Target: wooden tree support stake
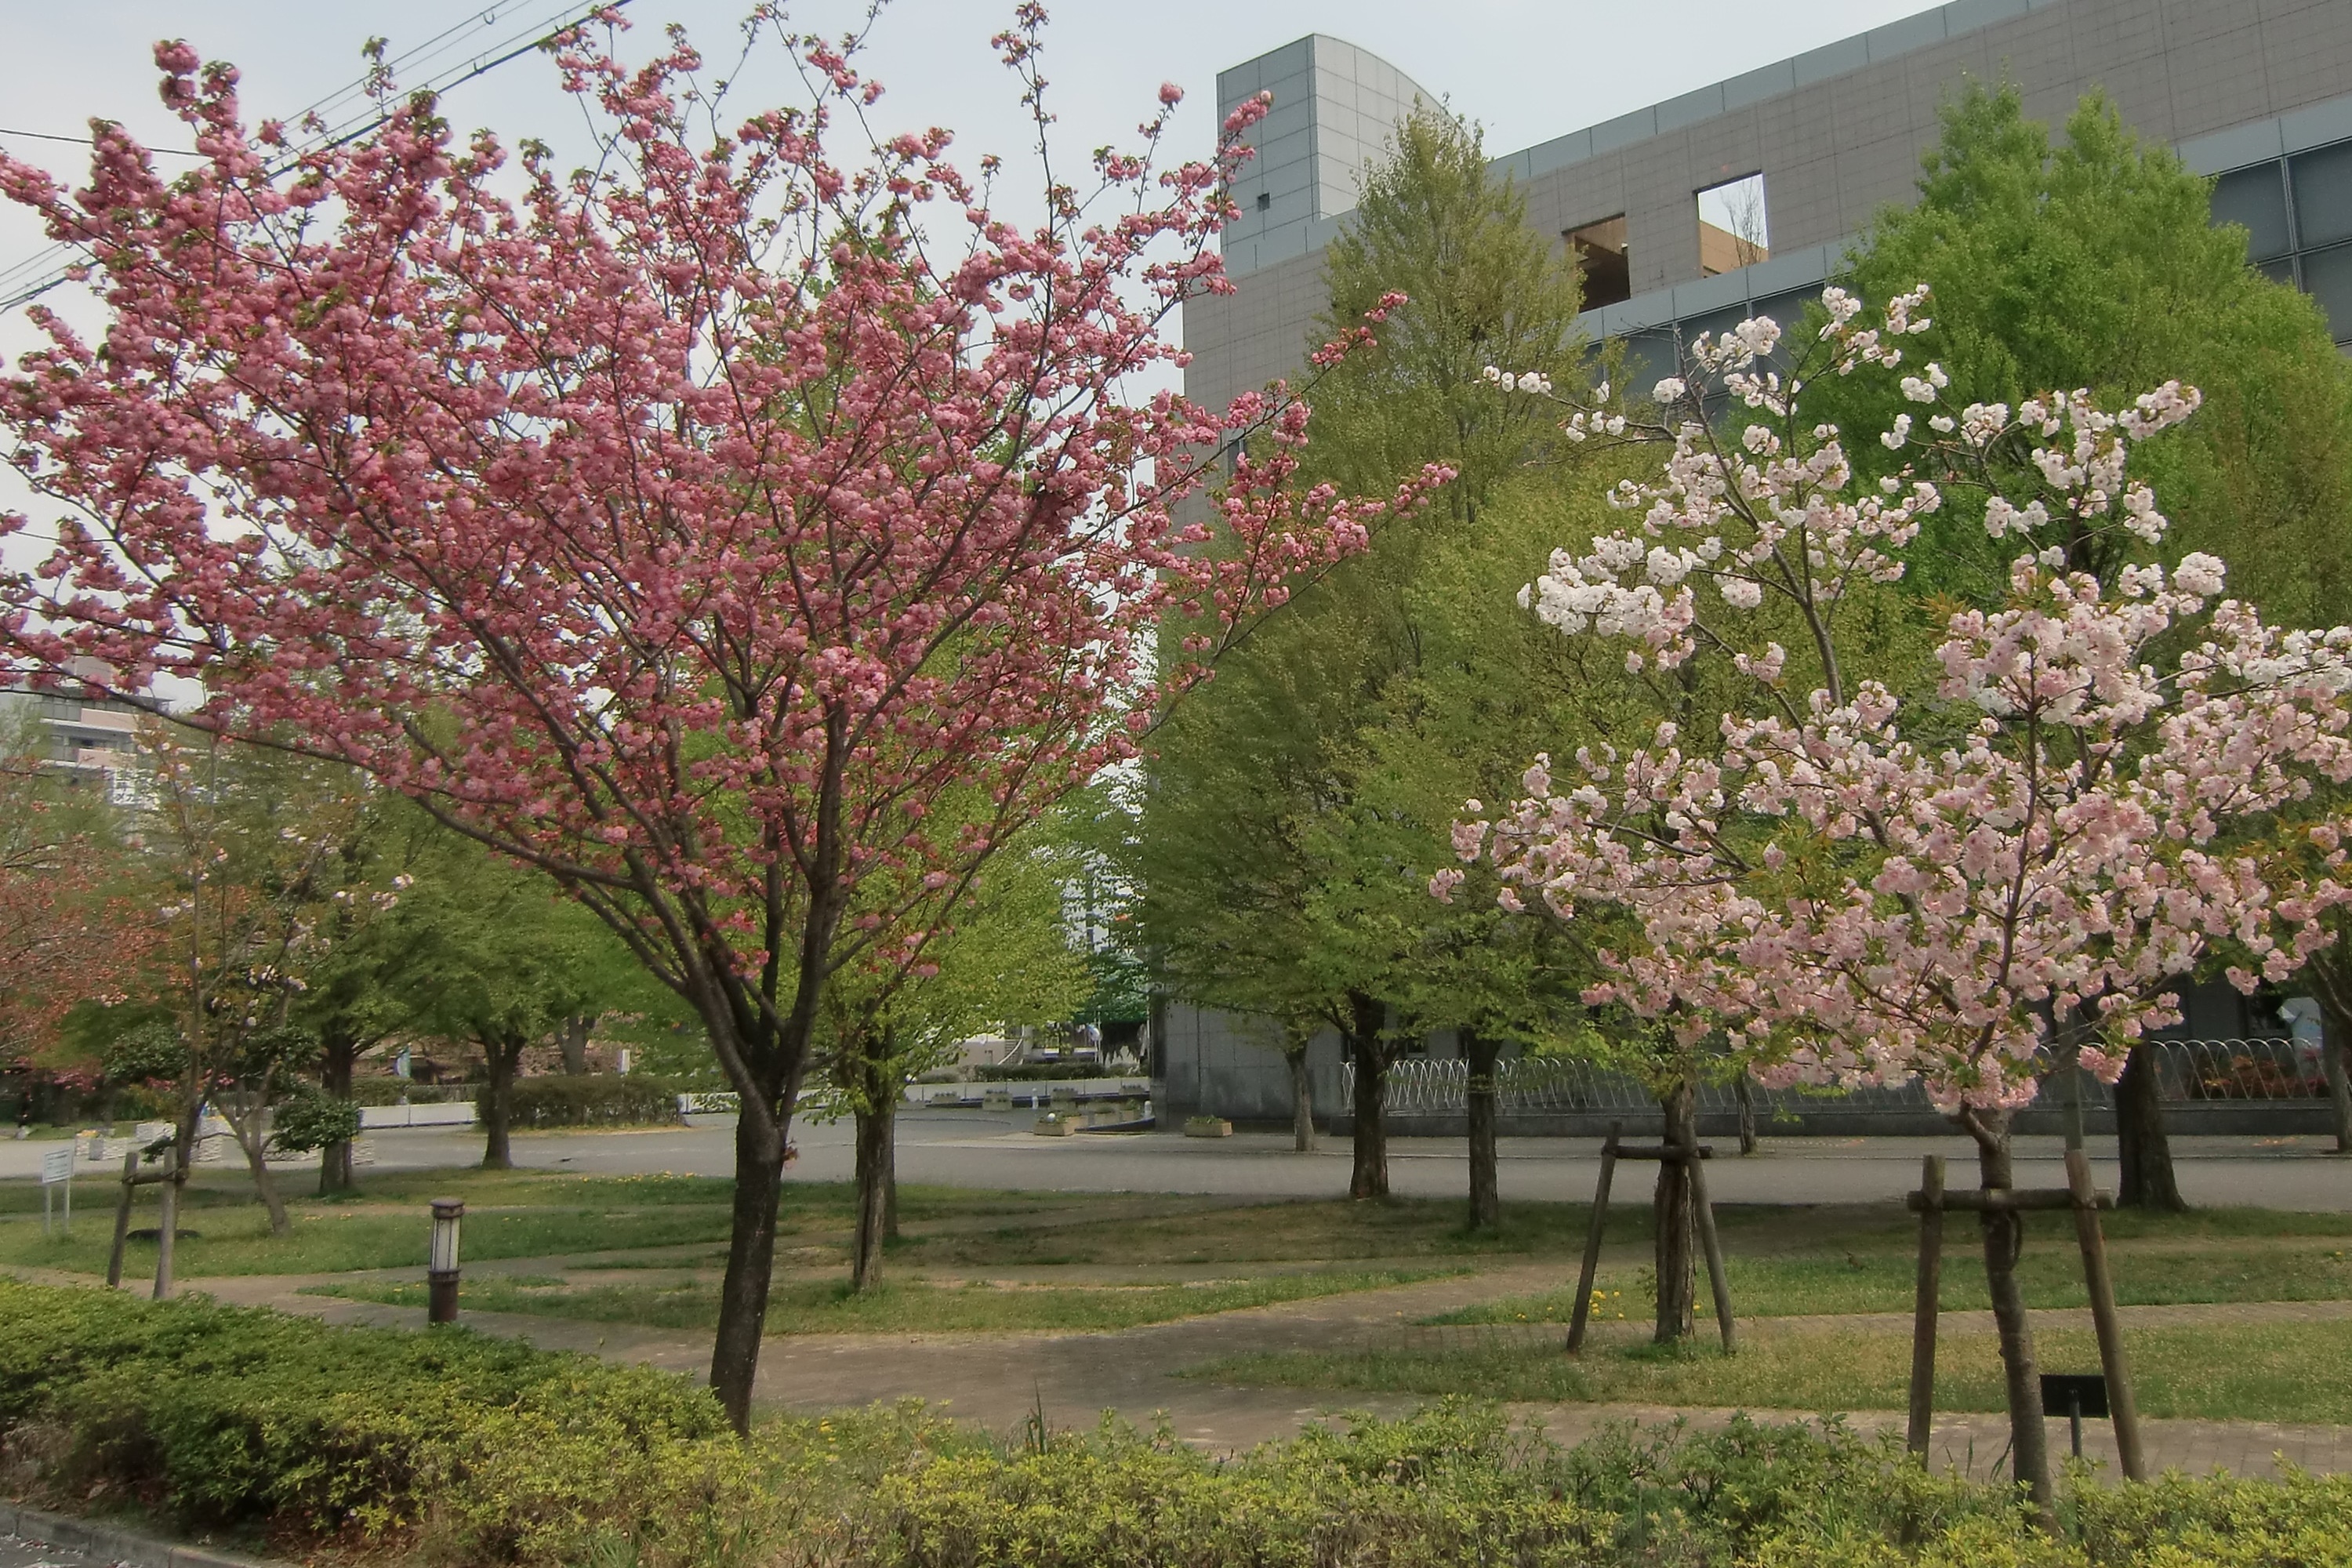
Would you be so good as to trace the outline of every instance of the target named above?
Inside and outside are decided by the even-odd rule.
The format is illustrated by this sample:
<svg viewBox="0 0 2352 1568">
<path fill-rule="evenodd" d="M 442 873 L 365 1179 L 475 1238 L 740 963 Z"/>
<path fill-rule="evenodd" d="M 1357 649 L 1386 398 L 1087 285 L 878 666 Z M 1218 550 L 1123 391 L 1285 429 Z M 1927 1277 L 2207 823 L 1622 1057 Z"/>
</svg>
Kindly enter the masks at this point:
<svg viewBox="0 0 2352 1568">
<path fill-rule="evenodd" d="M 1682 1160 L 1691 1184 L 1696 1223 L 1709 1275 L 1711 1291 L 1718 1321 L 1721 1343 L 1727 1354 L 1736 1350 L 1736 1331 L 1724 1260 L 1705 1175 L 1705 1163 L 1701 1150 L 1685 1150 Z"/>
<path fill-rule="evenodd" d="M 2071 1192 L 2075 1200 L 2075 1222 L 2107 1391 L 2110 1417 L 2116 1436 L 2121 1469 L 2127 1479 L 2145 1480 L 2145 1465 L 2136 1407 L 2122 1345 L 2119 1321 L 2087 1154 L 2076 1147 L 2066 1152 L 2065 1160 Z"/>
<path fill-rule="evenodd" d="M 1580 1352 L 1585 1333 L 1618 1151 L 1622 1122 L 1612 1121 L 1602 1148 L 1586 1245 L 1582 1260 L 1577 1294 L 1572 1303 L 1570 1326 L 1565 1348 L 1570 1353 Z"/>
<path fill-rule="evenodd" d="M 1708 1272 L 1722 1343 L 1727 1352 L 1736 1349 L 1736 1326 L 1731 1309 L 1726 1268 L 1702 1165 L 1714 1152 L 1709 1145 L 1627 1145 L 1621 1142 L 1622 1123 L 1612 1121 L 1602 1149 L 1591 1217 L 1565 1349 L 1571 1354 L 1580 1351 L 1585 1336 L 1615 1165 L 1621 1159 L 1680 1163 L 1689 1171 L 1697 1226 Z"/>
<path fill-rule="evenodd" d="M 157 1171 L 142 1173 L 138 1168 L 141 1152 L 135 1145 L 125 1155 L 108 1272 L 108 1288 L 120 1288 L 135 1192 L 140 1185 L 163 1184 L 163 1227 L 159 1233 L 159 1272 L 154 1297 L 159 1300 L 168 1293 L 171 1243 L 176 1220 L 176 1155 L 169 1154 Z"/>
<path fill-rule="evenodd" d="M 138 1180 L 139 1150 L 134 1146 L 125 1155 L 107 1279 L 109 1289 L 120 1289 L 133 1199 Z"/>
<path fill-rule="evenodd" d="M 1933 1386 L 1938 1322 L 1945 1157 L 1931 1154 L 1923 1157 L 1920 1235 L 1906 1447 L 1924 1460 L 1929 1452 L 1933 1413 Z"/>
<path fill-rule="evenodd" d="M 2098 1211 L 2113 1205 L 2111 1197 L 2095 1190 L 2087 1153 L 2076 1147 L 2065 1152 L 2068 1186 L 2063 1189 L 1992 1189 L 1945 1191 L 1945 1161 L 1939 1156 L 1925 1156 L 1921 1190 L 1909 1195 L 1906 1205 L 1922 1215 L 1907 1436 L 1908 1450 L 1926 1458 L 1931 1436 L 1943 1213 L 1949 1208 L 1987 1213 L 2070 1209 L 2074 1215 L 2102 1362 L 2102 1370 L 2123 1475 L 2133 1481 L 2146 1479 L 2144 1454 Z"/>
</svg>

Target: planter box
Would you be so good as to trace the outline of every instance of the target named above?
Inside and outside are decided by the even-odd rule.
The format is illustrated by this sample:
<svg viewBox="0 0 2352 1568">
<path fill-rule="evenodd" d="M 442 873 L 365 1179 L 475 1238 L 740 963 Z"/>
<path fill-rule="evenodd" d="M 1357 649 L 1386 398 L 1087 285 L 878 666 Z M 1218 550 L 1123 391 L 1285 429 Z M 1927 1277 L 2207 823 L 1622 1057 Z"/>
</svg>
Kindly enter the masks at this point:
<svg viewBox="0 0 2352 1568">
<path fill-rule="evenodd" d="M 1233 1136 L 1234 1128 L 1230 1121 L 1217 1117 L 1197 1116 L 1187 1119 L 1182 1131 L 1187 1138 L 1222 1138 Z"/>
<path fill-rule="evenodd" d="M 1037 1119 L 1033 1130 L 1037 1136 L 1066 1137 L 1075 1135 L 1079 1130 L 1081 1122 L 1078 1117 L 1056 1113 L 1049 1113 Z"/>
</svg>

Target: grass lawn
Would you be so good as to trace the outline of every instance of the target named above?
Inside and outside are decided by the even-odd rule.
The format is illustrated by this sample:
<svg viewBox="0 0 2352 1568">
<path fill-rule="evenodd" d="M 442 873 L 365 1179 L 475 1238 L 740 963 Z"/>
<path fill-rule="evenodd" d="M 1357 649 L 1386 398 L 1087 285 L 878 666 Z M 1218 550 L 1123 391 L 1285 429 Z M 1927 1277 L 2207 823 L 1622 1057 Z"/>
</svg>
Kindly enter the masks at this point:
<svg viewBox="0 0 2352 1568">
<path fill-rule="evenodd" d="M 2352 1243 L 2249 1237 L 2216 1243 L 2189 1239 L 2124 1242 L 2110 1248 L 2118 1303 L 2128 1305 L 2341 1300 L 2352 1296 Z M 1845 1250 L 1843 1255 L 1727 1258 L 1734 1315 L 1742 1317 L 1911 1311 L 1916 1299 L 1916 1257 L 1909 1252 Z M 2037 1237 L 2020 1261 L 2020 1277 L 2029 1305 L 2037 1309 L 2088 1306 L 2079 1253 L 2069 1237 Z M 1567 1323 L 1576 1294 L 1571 1283 L 1560 1290 L 1490 1301 L 1430 1319 L 1430 1322 L 1457 1324 L 1527 1321 Z M 1948 1241 L 1940 1276 L 1939 1301 L 1948 1311 L 1989 1306 L 1981 1253 Z M 1595 1287 L 1650 1310 L 1645 1272 L 1604 1268 Z M 1702 1279 L 1701 1314 L 1713 1316 Z"/>
<path fill-rule="evenodd" d="M 1630 1403 L 1812 1412 L 1903 1408 L 1907 1402 L 1911 1341 L 1906 1333 L 1791 1333 L 1751 1335 L 1733 1356 L 1705 1342 L 1667 1350 L 1612 1335 L 1571 1359 L 1556 1346 L 1265 1353 L 1231 1358 L 1190 1369 L 1186 1375 L 1222 1383 L 1334 1390 L 1467 1395 L 1516 1401 Z M 2352 1322 L 2263 1325 L 2223 1324 L 2127 1331 L 2126 1345 L 2140 1411 L 2148 1416 L 2334 1423 L 2352 1422 Z M 2005 1408 L 1996 1341 L 1989 1333 L 1946 1337 L 1938 1347 L 1936 1404 L 1941 1410 L 1992 1412 Z M 2045 1371 L 2092 1371 L 2099 1366 L 2095 1339 L 2086 1330 L 2038 1332 L 2036 1352 Z"/>
<path fill-rule="evenodd" d="M 1036 1330 L 1066 1331 L 1111 1331 L 1287 1301 L 1377 1289 L 1463 1271 L 1425 1269 L 1298 1273 L 1181 1285 L 1109 1287 L 964 1285 L 939 1286 L 910 1280 L 887 1281 L 879 1289 L 855 1296 L 831 1281 L 778 1280 L 769 1298 L 767 1331 L 771 1336 L 856 1332 L 889 1333 Z M 709 1330 L 718 1320 L 716 1284 L 565 1287 L 562 1279 L 487 1276 L 466 1282 L 463 1300 L 467 1308 L 680 1329 Z M 356 1282 L 308 1288 L 311 1293 L 410 1306 L 425 1305 L 425 1285 Z"/>
<path fill-rule="evenodd" d="M 320 1273 L 421 1266 L 427 1257 L 429 1197 L 456 1194 L 467 1202 L 462 1249 L 468 1259 L 516 1258 L 724 1243 L 729 1235 L 732 1185 L 730 1180 L 666 1175 L 616 1177 L 464 1170 L 390 1173 L 367 1179 L 354 1198 L 320 1199 L 307 1191 L 308 1173 L 288 1174 L 291 1234 L 275 1238 L 242 1173 L 200 1171 L 185 1194 L 179 1224 L 189 1236 L 176 1251 L 175 1270 L 183 1278 Z M 37 1218 L 0 1223 L 0 1263 L 102 1275 L 110 1245 L 115 1186 L 100 1181 L 79 1184 L 73 1235 L 44 1237 Z M 1091 1202 L 1086 1194 L 982 1193 L 908 1186 L 901 1191 L 901 1218 L 907 1225 L 1015 1216 L 1034 1219 Z M 794 1184 L 784 1186 L 779 1222 L 780 1246 L 831 1247 L 852 1221 L 852 1192 L 845 1184 Z M 0 1184 L 0 1213 L 38 1215 L 38 1188 L 31 1184 Z M 153 1242 L 132 1242 L 126 1250 L 126 1274 L 152 1273 Z M 158 1212 L 152 1189 L 142 1189 L 133 1211 L 133 1228 L 153 1228 Z M 666 1254 L 644 1260 L 646 1267 L 676 1267 L 679 1259 Z"/>
</svg>

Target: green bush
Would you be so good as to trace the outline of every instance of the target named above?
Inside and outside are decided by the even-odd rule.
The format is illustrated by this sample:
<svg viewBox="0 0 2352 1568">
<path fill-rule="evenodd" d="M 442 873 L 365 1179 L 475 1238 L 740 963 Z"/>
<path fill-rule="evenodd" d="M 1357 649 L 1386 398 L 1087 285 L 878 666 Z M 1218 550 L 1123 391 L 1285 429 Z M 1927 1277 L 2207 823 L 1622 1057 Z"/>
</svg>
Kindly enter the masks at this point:
<svg viewBox="0 0 2352 1568">
<path fill-rule="evenodd" d="M 667 1078 L 636 1075 L 553 1075 L 519 1079 L 510 1089 L 509 1125 L 516 1128 L 675 1124 L 682 1121 L 677 1104 L 677 1085 Z"/>
<path fill-rule="evenodd" d="M 357 1139 L 362 1128 L 360 1106 L 351 1100 L 339 1098 L 315 1087 L 304 1085 L 276 1107 L 271 1142 L 273 1148 L 293 1153 L 316 1152 L 336 1142 Z"/>
<path fill-rule="evenodd" d="M 0 1479 L 49 1503 L 132 1497 L 187 1525 L 257 1528 L 287 1555 L 403 1555 L 445 1565 L 509 1563 L 626 1568 L 824 1563 L 836 1568 L 1378 1568 L 1477 1563 L 1527 1568 L 2293 1568 L 2352 1561 L 2352 1478 L 2068 1485 L 2057 1538 L 2033 1534 L 2011 1490 L 1923 1472 L 1891 1445 L 1830 1425 L 1622 1431 L 1563 1450 L 1486 1407 L 1454 1402 L 1399 1422 L 1360 1421 L 1220 1460 L 1111 1423 L 1088 1435 L 1029 1432 L 1003 1446 L 910 1408 L 765 1422 L 747 1442 L 726 1432 L 714 1400 L 683 1378 L 448 1331 L 352 1330 L 194 1298 L 156 1305 L 115 1293 L 0 1283 Z"/>
<path fill-rule="evenodd" d="M 126 1121 L 176 1120 L 180 1110 L 180 1099 L 175 1089 L 135 1082 L 116 1085 L 111 1090 L 110 1109 L 114 1119 Z"/>
</svg>

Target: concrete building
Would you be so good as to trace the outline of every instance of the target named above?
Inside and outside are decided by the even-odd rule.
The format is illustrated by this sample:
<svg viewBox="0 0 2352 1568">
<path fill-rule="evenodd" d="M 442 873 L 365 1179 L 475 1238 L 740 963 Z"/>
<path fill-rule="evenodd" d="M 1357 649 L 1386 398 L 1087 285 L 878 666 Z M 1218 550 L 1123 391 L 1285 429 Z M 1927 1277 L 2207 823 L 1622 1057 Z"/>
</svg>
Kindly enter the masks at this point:
<svg viewBox="0 0 2352 1568">
<path fill-rule="evenodd" d="M 92 695 L 76 679 L 68 678 L 0 687 L 0 741 L 10 745 L 23 743 L 43 766 L 104 792 L 112 805 L 134 806 L 146 803 L 148 775 L 139 755 L 135 739 L 140 711 L 129 704 Z"/>
<path fill-rule="evenodd" d="M 1839 269 L 1843 254 L 1880 207 L 1912 198 L 1923 154 L 1938 138 L 1937 108 L 1969 79 L 2017 83 L 2029 115 L 2056 123 L 2096 86 L 2146 140 L 2173 144 L 2191 169 L 2216 176 L 2214 216 L 2249 229 L 2251 263 L 2312 293 L 2352 347 L 2352 0 L 1956 0 L 1896 22 L 1495 159 L 1525 195 L 1529 219 L 1584 262 L 1589 333 L 1626 342 L 1635 385 L 1670 371 L 1676 341 L 1762 312 L 1788 321 Z M 1220 118 L 1261 90 L 1275 97 L 1234 195 L 1241 212 L 1223 237 L 1234 293 L 1189 302 L 1184 320 L 1187 394 L 1212 407 L 1300 367 L 1325 297 L 1321 251 L 1348 223 L 1359 174 L 1413 101 L 1438 96 L 1365 49 L 1320 35 L 1299 39 L 1219 74 Z M 1286 1120 L 1291 1096 L 1284 1062 L 1246 1023 L 1172 1004 L 1159 1015 L 1152 1045 L 1161 1114 Z M 2197 1034 L 2224 1040 L 2279 1030 L 2277 1020 L 2249 1018 L 2235 994 L 2200 989 L 2189 1008 Z M 1318 1106 L 1339 1110 L 1344 1078 L 1336 1037 L 1326 1035 L 1309 1055 Z M 1433 1060 L 1451 1054 L 1442 1035 L 1421 1047 Z"/>
<path fill-rule="evenodd" d="M 1951 3 L 1494 160 L 1526 195 L 1529 220 L 1587 261 L 1587 329 L 1663 360 L 1675 332 L 1716 330 L 1756 310 L 1788 315 L 1818 291 L 1877 208 L 1912 197 L 1922 153 L 1937 139 L 1937 106 L 1967 79 L 2015 81 L 2034 118 L 2060 121 L 2092 87 L 2104 88 L 2142 137 L 2175 145 L 2191 169 L 2220 176 L 2214 211 L 2250 228 L 2253 262 L 2314 293 L 2346 342 L 2352 342 L 2352 5 L 2341 0 L 1955 0 Z M 1275 96 L 1234 195 L 1242 210 L 1223 241 L 1234 294 L 1190 302 L 1184 320 L 1188 394 L 1212 406 L 1298 367 L 1323 295 L 1320 253 L 1353 207 L 1356 175 L 1413 100 L 1438 96 L 1362 48 L 1314 35 L 1219 73 L 1220 117 L 1262 89 Z"/>
</svg>

